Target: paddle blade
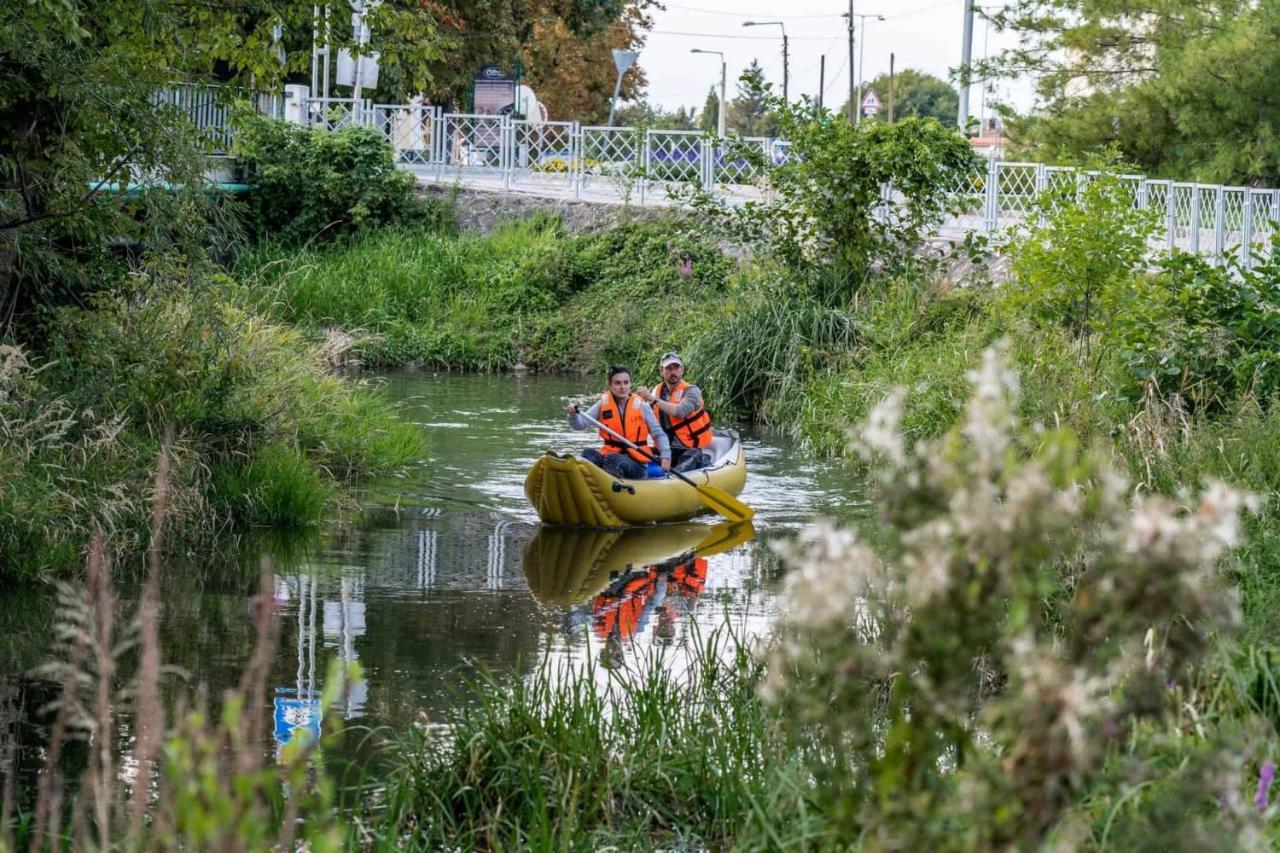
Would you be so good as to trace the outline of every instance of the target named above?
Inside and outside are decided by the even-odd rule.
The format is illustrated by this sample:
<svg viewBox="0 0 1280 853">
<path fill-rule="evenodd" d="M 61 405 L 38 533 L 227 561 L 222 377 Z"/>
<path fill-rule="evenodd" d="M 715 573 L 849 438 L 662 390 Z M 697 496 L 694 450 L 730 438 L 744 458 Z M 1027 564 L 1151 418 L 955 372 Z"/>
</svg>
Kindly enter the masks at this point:
<svg viewBox="0 0 1280 853">
<path fill-rule="evenodd" d="M 754 527 L 750 521 L 739 522 L 723 521 L 713 526 L 704 538 L 693 549 L 694 554 L 699 557 L 709 557 L 723 552 L 751 540 L 755 534 Z"/>
<path fill-rule="evenodd" d="M 750 520 L 756 513 L 753 509 L 724 490 L 709 484 L 693 484 L 703 504 L 710 509 L 731 521 L 738 522 Z"/>
</svg>

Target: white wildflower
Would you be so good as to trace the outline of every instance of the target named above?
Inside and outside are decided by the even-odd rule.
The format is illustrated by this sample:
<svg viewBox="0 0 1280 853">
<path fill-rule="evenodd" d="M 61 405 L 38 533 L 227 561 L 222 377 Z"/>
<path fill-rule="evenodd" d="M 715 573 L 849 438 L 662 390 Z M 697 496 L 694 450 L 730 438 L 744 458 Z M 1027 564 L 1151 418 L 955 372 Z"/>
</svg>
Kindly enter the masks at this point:
<svg viewBox="0 0 1280 853">
<path fill-rule="evenodd" d="M 1258 508 L 1257 498 L 1218 481 L 1212 481 L 1201 497 L 1195 514 L 1208 533 L 1222 550 L 1233 548 L 1241 543 L 1240 518 L 1242 512 L 1246 510 L 1253 512 Z"/>
<path fill-rule="evenodd" d="M 967 406 L 965 422 L 962 431 L 978 454 L 979 473 L 987 473 L 997 470 L 1005 450 L 1010 442 L 1010 433 L 1013 423 L 1010 403 L 1017 395 L 1018 381 L 1016 372 L 1006 368 L 1004 346 L 999 344 L 984 351 L 980 368 L 967 374 L 967 378 L 974 386 L 975 392 Z"/>
<path fill-rule="evenodd" d="M 811 629 L 829 628 L 848 621 L 856 611 L 858 602 L 880 574 L 880 562 L 871 550 L 857 541 L 852 531 L 839 528 L 829 522 L 818 522 L 806 528 L 793 544 L 777 549 L 795 567 L 786 577 L 784 591 L 790 622 Z"/>
<path fill-rule="evenodd" d="M 897 387 L 872 408 L 865 423 L 860 426 L 854 446 L 867 462 L 874 462 L 882 458 L 898 468 L 906 463 L 905 445 L 900 429 L 906 395 L 906 388 Z"/>
</svg>

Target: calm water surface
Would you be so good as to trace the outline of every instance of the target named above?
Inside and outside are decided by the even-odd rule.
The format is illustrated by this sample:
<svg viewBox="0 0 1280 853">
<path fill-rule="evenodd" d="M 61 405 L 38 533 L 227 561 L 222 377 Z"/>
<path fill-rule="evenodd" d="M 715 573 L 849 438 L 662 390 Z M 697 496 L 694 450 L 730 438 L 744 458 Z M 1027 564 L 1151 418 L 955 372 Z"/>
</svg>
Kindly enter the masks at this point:
<svg viewBox="0 0 1280 853">
<path fill-rule="evenodd" d="M 430 456 L 398 478 L 368 484 L 357 493 L 358 510 L 340 514 L 315 534 L 291 540 L 241 543 L 227 554 L 191 554 L 169 568 L 165 579 L 162 639 L 166 657 L 214 695 L 235 684 L 252 644 L 248 599 L 256 591 L 261 554 L 269 556 L 282 626 L 273 677 L 274 748 L 288 739 L 295 725 L 309 725 L 328 666 L 335 659 L 359 662 L 365 677 L 341 711 L 352 724 L 395 726 L 464 701 L 458 687 L 481 666 L 504 678 L 523 677 L 548 655 L 561 660 L 600 654 L 619 667 L 685 648 L 690 635 L 730 622 L 747 633 L 764 633 L 776 612 L 777 563 L 768 544 L 816 516 L 847 516 L 867 509 L 858 481 L 837 463 L 815 463 L 779 437 L 746 433 L 749 480 L 741 498 L 757 510 L 753 531 L 718 527 L 715 519 L 622 532 L 541 529 L 523 494 L 523 479 L 530 463 L 546 449 L 578 450 L 596 443 L 595 435 L 569 431 L 562 413 L 566 400 L 595 390 L 590 379 L 536 376 L 486 376 L 405 372 L 383 376 L 387 391 L 427 436 Z M 0 662 L 0 737 L 18 747 L 19 763 L 33 770 L 44 730 L 34 710 L 53 697 L 53 686 L 27 674 L 47 656 L 53 600 L 45 593 L 15 596 L 0 606 L 0 627 L 8 645 Z"/>
</svg>

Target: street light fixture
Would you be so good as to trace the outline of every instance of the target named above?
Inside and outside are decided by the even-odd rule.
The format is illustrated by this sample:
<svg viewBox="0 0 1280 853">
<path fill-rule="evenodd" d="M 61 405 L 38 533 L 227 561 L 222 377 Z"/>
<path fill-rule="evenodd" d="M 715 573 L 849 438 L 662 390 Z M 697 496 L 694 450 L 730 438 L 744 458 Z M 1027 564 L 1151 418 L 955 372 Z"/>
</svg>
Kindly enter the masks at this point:
<svg viewBox="0 0 1280 853">
<path fill-rule="evenodd" d="M 743 27 L 764 26 L 771 26 L 775 25 L 780 27 L 782 31 L 783 47 L 783 98 L 784 102 L 789 102 L 788 95 L 789 63 L 788 40 L 783 22 L 779 21 L 748 21 L 743 23 Z"/>
<path fill-rule="evenodd" d="M 718 55 L 721 61 L 720 90 L 718 104 L 717 131 L 718 137 L 724 138 L 726 130 L 726 74 L 727 68 L 725 60 L 725 55 L 722 51 L 708 50 L 693 48 L 690 52 L 696 54 L 709 54 Z"/>
<path fill-rule="evenodd" d="M 855 114 L 855 123 L 859 123 L 862 113 L 861 101 L 862 97 L 862 84 L 866 42 L 865 37 L 865 26 L 868 18 L 878 21 L 885 21 L 884 15 L 842 13 L 842 17 L 850 18 L 851 30 L 853 19 L 860 19 L 859 51 L 856 89 Z"/>
</svg>

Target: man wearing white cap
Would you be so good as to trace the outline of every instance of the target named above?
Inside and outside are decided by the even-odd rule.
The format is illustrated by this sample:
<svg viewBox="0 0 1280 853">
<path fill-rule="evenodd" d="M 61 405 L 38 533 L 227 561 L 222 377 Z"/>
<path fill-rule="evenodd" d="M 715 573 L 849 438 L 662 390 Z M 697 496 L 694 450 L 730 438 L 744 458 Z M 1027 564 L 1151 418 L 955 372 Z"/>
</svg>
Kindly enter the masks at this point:
<svg viewBox="0 0 1280 853">
<path fill-rule="evenodd" d="M 678 352 L 669 352 L 660 359 L 660 369 L 663 381 L 651 391 L 642 387 L 636 391 L 637 396 L 651 404 L 662 428 L 670 441 L 672 457 L 672 469 L 681 473 L 708 466 L 712 459 L 706 450 L 713 438 L 710 415 L 705 410 L 702 393 L 698 387 L 684 382 L 684 365 Z"/>
</svg>

